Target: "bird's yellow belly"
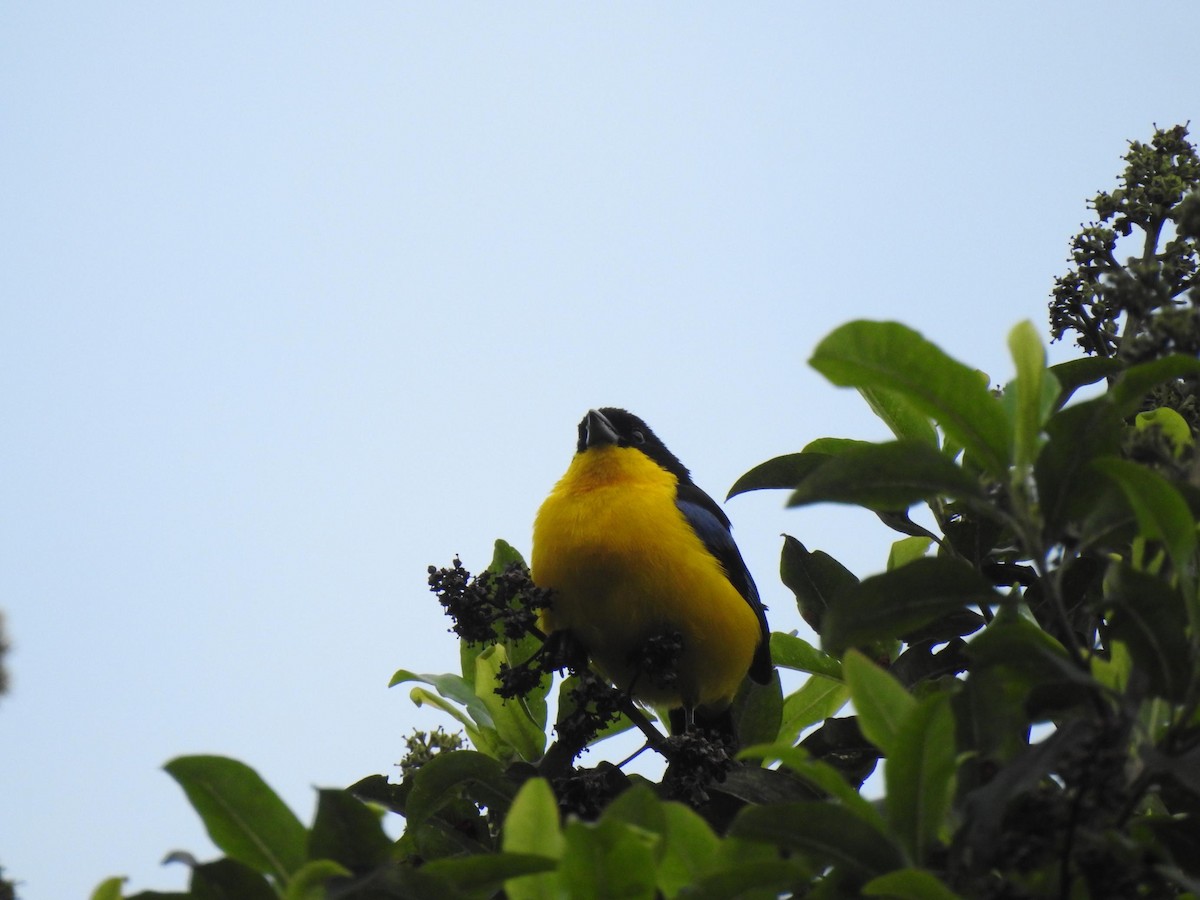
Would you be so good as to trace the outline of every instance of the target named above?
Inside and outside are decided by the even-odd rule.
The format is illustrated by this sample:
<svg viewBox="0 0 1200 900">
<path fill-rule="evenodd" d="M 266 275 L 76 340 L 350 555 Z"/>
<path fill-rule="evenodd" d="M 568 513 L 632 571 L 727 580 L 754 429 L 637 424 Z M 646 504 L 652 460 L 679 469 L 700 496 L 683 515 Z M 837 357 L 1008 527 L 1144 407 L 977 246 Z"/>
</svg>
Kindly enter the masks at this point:
<svg viewBox="0 0 1200 900">
<path fill-rule="evenodd" d="M 615 683 L 648 703 L 722 708 L 732 698 L 748 670 L 761 634 L 755 612 L 729 581 L 719 562 L 709 553 L 675 504 L 673 484 L 652 487 L 612 485 L 581 491 L 553 491 L 539 512 L 534 528 L 532 571 L 535 582 L 554 591 L 551 605 L 542 618 L 547 631 L 568 630 L 585 646 L 594 662 Z M 677 632 L 682 639 L 674 685 L 657 683 L 640 671 L 636 658 L 649 638 Z"/>
</svg>

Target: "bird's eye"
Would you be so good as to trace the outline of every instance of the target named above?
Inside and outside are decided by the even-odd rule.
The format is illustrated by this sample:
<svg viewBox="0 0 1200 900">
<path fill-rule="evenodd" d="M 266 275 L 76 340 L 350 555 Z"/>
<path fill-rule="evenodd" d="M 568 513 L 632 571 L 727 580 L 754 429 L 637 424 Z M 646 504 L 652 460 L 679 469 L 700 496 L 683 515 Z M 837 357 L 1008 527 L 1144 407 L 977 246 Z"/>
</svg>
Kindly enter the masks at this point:
<svg viewBox="0 0 1200 900">
<path fill-rule="evenodd" d="M 631 432 L 631 440 L 633 444 L 645 444 L 645 438 L 643 434 L 640 430 L 635 430 Z"/>
</svg>

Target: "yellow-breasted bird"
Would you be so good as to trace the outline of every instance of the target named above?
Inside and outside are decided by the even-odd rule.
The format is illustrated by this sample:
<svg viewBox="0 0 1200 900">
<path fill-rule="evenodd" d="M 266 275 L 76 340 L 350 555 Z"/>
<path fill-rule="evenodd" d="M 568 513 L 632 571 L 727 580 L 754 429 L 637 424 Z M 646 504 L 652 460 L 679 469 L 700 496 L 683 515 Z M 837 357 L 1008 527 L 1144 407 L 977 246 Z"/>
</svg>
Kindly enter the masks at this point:
<svg viewBox="0 0 1200 900">
<path fill-rule="evenodd" d="M 732 537 L 729 520 L 717 503 L 693 483 L 689 472 L 640 418 L 620 408 L 591 409 L 579 424 L 576 455 L 539 510 L 535 520 L 531 566 L 533 581 L 554 591 L 541 623 L 547 632 L 566 631 L 585 648 L 594 664 L 617 686 L 649 704 L 683 709 L 683 719 L 730 730 L 721 718 L 747 674 L 764 685 L 772 676 L 765 608 Z M 668 636 L 679 638 L 668 679 L 643 672 L 647 641 Z M 671 721 L 678 731 L 681 716 L 673 712 Z"/>
</svg>

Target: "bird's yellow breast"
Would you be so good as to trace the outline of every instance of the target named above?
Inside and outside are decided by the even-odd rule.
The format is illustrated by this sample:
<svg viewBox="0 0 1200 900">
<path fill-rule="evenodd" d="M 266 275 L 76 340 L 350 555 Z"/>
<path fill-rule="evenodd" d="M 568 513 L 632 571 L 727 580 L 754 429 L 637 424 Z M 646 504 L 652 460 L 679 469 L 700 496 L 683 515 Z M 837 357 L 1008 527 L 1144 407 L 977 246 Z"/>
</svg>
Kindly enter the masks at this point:
<svg viewBox="0 0 1200 900">
<path fill-rule="evenodd" d="M 547 631 L 568 630 L 586 647 L 594 662 L 618 685 L 650 703 L 721 708 L 732 698 L 746 674 L 761 635 L 755 612 L 729 581 L 719 561 L 707 550 L 676 504 L 676 478 L 636 449 L 605 446 L 579 453 L 540 509 L 535 520 L 531 565 L 534 582 L 555 592 L 542 622 Z M 658 686 L 639 674 L 632 658 L 649 638 L 677 631 L 683 639 L 673 687 Z"/>
</svg>

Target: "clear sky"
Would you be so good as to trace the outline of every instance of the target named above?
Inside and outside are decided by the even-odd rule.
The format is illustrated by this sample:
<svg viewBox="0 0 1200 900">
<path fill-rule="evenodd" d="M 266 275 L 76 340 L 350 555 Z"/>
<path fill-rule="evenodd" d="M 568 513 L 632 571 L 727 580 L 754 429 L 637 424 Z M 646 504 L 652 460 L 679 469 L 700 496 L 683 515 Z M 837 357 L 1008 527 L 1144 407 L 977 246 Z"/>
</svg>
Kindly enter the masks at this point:
<svg viewBox="0 0 1200 900">
<path fill-rule="evenodd" d="M 317 786 L 341 786 L 395 766 L 407 732 L 442 720 L 385 686 L 394 669 L 454 670 L 457 650 L 425 582 L 425 567 L 461 554 L 469 569 L 483 568 L 501 535 L 526 552 L 535 508 L 570 460 L 578 418 L 591 406 L 622 404 L 645 418 L 717 498 L 751 465 L 824 436 L 884 437 L 858 398 L 827 385 L 805 363 L 815 343 L 844 320 L 899 318 L 1000 382 L 1011 376 L 1004 335 L 1023 318 L 1044 329 L 1047 294 L 1093 193 L 1112 187 L 1127 140 L 1200 115 L 1195 58 L 1200 9 L 1194 2 L 649 4 L 37 3 L 0 5 L 0 600 L 12 643 L 12 693 L 0 702 L 0 860 L 27 900 L 83 897 L 104 876 L 130 875 L 129 890 L 182 887 L 187 872 L 158 863 L 173 848 L 216 855 L 180 790 L 159 767 L 179 753 L 224 753 L 254 765 L 307 822 Z M 828 508 L 787 512 L 781 495 L 746 495 L 726 507 L 779 630 L 803 627 L 775 572 L 783 530 L 866 575 L 883 568 L 892 534 L 865 512 Z"/>
</svg>

